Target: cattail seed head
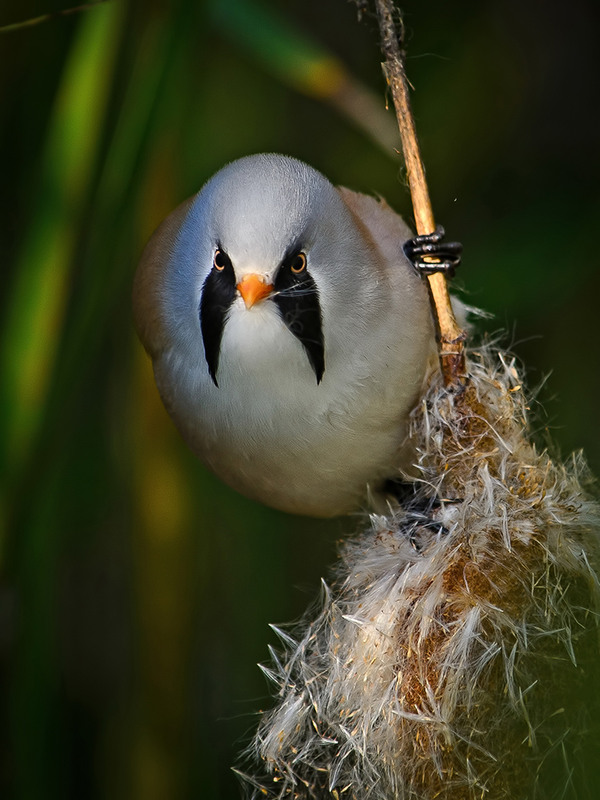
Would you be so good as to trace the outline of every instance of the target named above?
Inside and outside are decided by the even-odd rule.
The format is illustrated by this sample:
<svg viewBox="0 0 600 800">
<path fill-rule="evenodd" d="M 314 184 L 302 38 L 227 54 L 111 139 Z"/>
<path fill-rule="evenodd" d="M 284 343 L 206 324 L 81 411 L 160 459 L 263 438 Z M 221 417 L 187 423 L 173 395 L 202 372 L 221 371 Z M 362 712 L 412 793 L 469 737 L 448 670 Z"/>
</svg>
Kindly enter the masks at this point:
<svg viewBox="0 0 600 800">
<path fill-rule="evenodd" d="M 368 528 L 344 546 L 331 589 L 324 584 L 320 609 L 314 618 L 307 617 L 293 636 L 276 628 L 283 650 L 264 671 L 275 687 L 276 703 L 261 719 L 252 748 L 261 765 L 261 776 L 246 778 L 253 797 L 376 800 L 452 800 L 587 797 L 585 772 L 579 761 L 598 713 L 598 614 L 600 610 L 599 557 L 600 507 L 587 491 L 589 478 L 583 456 L 574 456 L 568 464 L 557 463 L 530 442 L 522 385 L 512 359 L 489 346 L 469 354 L 469 379 L 463 392 L 452 392 L 436 376 L 412 417 L 412 438 L 416 450 L 414 495 L 402 508 L 385 516 L 372 516 Z"/>
</svg>

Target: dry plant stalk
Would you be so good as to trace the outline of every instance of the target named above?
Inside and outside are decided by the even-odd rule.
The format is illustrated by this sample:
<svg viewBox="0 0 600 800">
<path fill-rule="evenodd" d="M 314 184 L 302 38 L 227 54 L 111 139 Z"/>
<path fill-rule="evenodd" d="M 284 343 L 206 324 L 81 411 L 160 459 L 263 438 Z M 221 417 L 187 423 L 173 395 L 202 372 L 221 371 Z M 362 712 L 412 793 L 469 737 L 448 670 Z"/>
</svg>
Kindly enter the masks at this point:
<svg viewBox="0 0 600 800">
<path fill-rule="evenodd" d="M 11 33 L 15 31 L 36 26 L 53 20 L 62 17 L 78 13 L 92 9 L 108 1 L 109 0 L 95 0 L 95 2 L 81 5 L 74 7 L 51 12 L 39 16 L 26 19 L 19 22 L 0 26 L 0 34 Z"/>
<path fill-rule="evenodd" d="M 421 235 L 434 232 L 436 227 L 410 103 L 403 53 L 400 46 L 400 39 L 394 20 L 394 5 L 392 0 L 375 0 L 383 54 L 385 58 L 384 73 L 391 91 L 399 127 L 417 231 Z M 446 385 L 462 384 L 465 373 L 464 350 L 465 333 L 457 323 L 452 309 L 445 276 L 440 273 L 427 275 L 440 337 L 440 359 L 442 371 Z"/>
</svg>

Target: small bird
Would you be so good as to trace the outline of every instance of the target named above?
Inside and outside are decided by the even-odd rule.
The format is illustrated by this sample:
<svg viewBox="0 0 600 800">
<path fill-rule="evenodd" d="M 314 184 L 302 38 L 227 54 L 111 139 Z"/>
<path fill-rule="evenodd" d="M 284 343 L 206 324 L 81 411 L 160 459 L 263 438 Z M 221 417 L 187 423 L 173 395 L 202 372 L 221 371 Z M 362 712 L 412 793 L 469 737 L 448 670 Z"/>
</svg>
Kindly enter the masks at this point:
<svg viewBox="0 0 600 800">
<path fill-rule="evenodd" d="M 401 218 L 382 200 L 333 186 L 320 172 L 295 159 L 274 153 L 248 156 L 226 165 L 161 224 L 144 250 L 134 282 L 134 318 L 139 337 L 153 361 L 155 379 L 165 406 L 187 444 L 216 475 L 242 494 L 283 511 L 327 518 L 365 507 L 385 483 L 410 465 L 411 449 L 407 439 L 408 417 L 436 360 L 435 334 L 426 284 L 403 253 L 403 244 L 413 235 Z"/>
</svg>

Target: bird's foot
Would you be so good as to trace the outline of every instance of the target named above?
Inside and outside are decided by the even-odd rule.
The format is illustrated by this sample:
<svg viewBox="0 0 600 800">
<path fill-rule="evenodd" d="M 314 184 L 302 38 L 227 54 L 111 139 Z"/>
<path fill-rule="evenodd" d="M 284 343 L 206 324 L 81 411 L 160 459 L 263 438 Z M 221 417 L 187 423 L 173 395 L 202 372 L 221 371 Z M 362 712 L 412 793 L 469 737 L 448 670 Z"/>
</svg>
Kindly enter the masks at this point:
<svg viewBox="0 0 600 800">
<path fill-rule="evenodd" d="M 403 248 L 405 255 L 420 274 L 429 275 L 440 271 L 449 277 L 453 277 L 456 269 L 461 263 L 462 243 L 442 241 L 445 233 L 443 226 L 437 226 L 435 231 L 430 234 L 418 235 L 404 243 Z"/>
<path fill-rule="evenodd" d="M 424 494 L 421 488 L 421 484 L 396 478 L 386 480 L 381 489 L 383 493 L 393 497 L 398 503 L 403 512 L 401 525 L 399 530 L 406 536 L 416 550 L 420 552 L 426 545 L 432 534 L 436 537 L 449 535 L 449 530 L 443 522 L 439 519 L 440 513 L 447 504 L 456 505 L 461 503 L 462 499 L 442 499 L 436 495 Z"/>
<path fill-rule="evenodd" d="M 421 484 L 399 478 L 389 478 L 383 484 L 381 490 L 384 494 L 392 496 L 405 511 L 423 515 L 430 515 L 434 510 L 439 508 L 441 504 L 439 498 L 435 495 L 423 495 L 421 488 Z"/>
</svg>

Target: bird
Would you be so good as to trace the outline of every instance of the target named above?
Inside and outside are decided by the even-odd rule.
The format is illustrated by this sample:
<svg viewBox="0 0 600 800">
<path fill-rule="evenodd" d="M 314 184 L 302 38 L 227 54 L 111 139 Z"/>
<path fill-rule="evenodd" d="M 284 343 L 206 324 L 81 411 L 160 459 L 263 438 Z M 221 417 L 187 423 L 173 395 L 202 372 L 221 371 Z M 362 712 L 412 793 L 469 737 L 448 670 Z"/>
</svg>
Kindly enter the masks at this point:
<svg viewBox="0 0 600 800">
<path fill-rule="evenodd" d="M 322 173 L 292 156 L 268 153 L 245 156 L 222 167 L 198 192 L 175 209 L 157 229 L 143 251 L 133 283 L 133 318 L 140 339 L 152 361 L 155 379 L 162 401 L 185 442 L 207 467 L 240 494 L 285 512 L 316 517 L 333 517 L 376 507 L 386 482 L 410 470 L 412 451 L 408 434 L 409 417 L 436 362 L 435 330 L 426 283 L 405 255 L 402 244 L 413 237 L 410 228 L 384 200 L 333 185 Z"/>
</svg>

